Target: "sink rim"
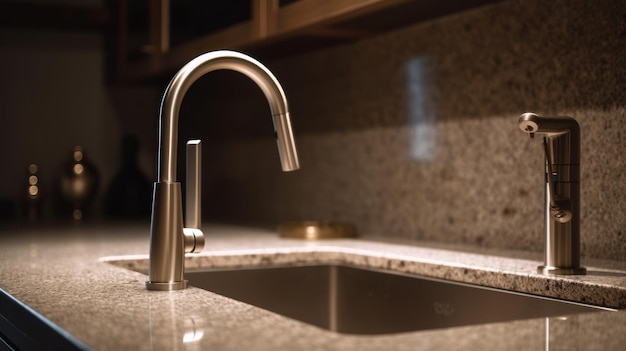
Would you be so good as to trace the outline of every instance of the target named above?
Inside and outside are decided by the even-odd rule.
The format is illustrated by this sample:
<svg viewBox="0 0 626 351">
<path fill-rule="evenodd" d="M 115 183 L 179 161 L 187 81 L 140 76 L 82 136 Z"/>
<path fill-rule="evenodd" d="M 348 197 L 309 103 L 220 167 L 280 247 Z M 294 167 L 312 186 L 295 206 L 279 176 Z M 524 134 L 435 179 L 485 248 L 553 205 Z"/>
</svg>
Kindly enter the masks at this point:
<svg viewBox="0 0 626 351">
<path fill-rule="evenodd" d="M 348 242 L 316 244 L 304 246 L 297 245 L 291 246 L 273 245 L 239 248 L 221 247 L 214 250 L 192 255 L 187 255 L 185 264 L 188 271 L 198 268 L 204 269 L 217 268 L 221 269 L 257 266 L 261 267 L 285 264 L 290 265 L 302 263 L 309 264 L 343 264 L 372 269 L 383 268 L 399 273 L 435 278 L 534 295 L 619 310 L 626 308 L 626 286 L 605 283 L 593 275 L 581 276 L 546 276 L 535 273 L 536 262 L 523 258 L 495 256 L 484 254 L 464 253 L 418 246 L 394 245 L 389 251 L 381 252 L 378 243 L 359 240 L 358 244 L 375 245 L 374 248 L 352 247 L 354 240 Z M 118 267 L 147 274 L 149 258 L 148 254 L 134 255 L 106 256 L 97 260 Z M 618 269 L 606 268 L 620 277 L 623 272 Z M 494 259 L 503 261 L 496 261 L 497 269 L 493 266 Z M 403 251 L 395 251 L 400 247 Z"/>
<path fill-rule="evenodd" d="M 264 265 L 225 267 L 198 268 L 196 267 L 185 270 L 185 274 L 190 273 L 199 273 L 215 271 L 231 271 L 254 270 L 264 270 L 288 268 L 317 267 L 317 266 L 342 267 L 393 275 L 429 281 L 490 291 L 535 298 L 543 300 L 594 308 L 595 309 L 614 312 L 619 311 L 619 309 L 576 301 L 535 294 L 476 284 L 451 280 L 442 278 L 426 276 L 381 268 L 376 268 L 358 265 L 334 262 L 317 262 L 315 263 L 305 263 L 285 265 Z"/>
</svg>

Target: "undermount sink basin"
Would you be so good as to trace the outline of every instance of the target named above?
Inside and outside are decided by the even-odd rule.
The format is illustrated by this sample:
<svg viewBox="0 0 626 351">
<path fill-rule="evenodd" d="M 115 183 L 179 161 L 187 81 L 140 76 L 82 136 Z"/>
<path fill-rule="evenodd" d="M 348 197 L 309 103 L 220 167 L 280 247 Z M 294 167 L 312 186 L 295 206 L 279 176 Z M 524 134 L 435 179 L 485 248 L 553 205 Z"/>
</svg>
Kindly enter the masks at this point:
<svg viewBox="0 0 626 351">
<path fill-rule="evenodd" d="M 284 267 L 190 271 L 186 272 L 186 277 L 193 286 L 214 292 L 298 320 L 335 332 L 353 334 L 378 334 L 404 332 L 542 317 L 553 317 L 586 312 L 607 310 L 603 308 L 525 294 L 441 280 L 399 274 L 391 272 L 358 268 L 340 265 L 285 266 Z"/>
</svg>

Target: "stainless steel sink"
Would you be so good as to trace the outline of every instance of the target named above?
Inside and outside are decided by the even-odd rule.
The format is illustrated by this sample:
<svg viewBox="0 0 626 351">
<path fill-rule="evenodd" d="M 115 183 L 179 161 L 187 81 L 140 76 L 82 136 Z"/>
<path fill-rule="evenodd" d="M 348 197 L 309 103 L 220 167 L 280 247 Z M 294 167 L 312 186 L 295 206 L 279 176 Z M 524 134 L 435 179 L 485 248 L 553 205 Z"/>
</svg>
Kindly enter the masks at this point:
<svg viewBox="0 0 626 351">
<path fill-rule="evenodd" d="M 279 314 L 339 333 L 360 334 L 380 334 L 453 327 L 540 317 L 549 317 L 603 310 L 603 308 L 525 294 L 433 279 L 339 265 L 314 265 L 264 268 L 188 271 L 186 277 L 191 285 L 269 310 Z"/>
</svg>

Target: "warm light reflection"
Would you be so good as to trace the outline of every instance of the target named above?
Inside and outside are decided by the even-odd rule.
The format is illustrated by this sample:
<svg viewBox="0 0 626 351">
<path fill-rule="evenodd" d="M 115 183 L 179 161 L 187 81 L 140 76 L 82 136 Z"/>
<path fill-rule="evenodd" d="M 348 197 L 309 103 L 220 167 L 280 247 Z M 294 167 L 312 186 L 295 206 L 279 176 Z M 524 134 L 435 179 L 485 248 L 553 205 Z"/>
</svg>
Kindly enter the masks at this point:
<svg viewBox="0 0 626 351">
<path fill-rule="evenodd" d="M 38 182 L 38 177 L 35 175 L 30 175 L 28 181 L 29 181 L 29 185 L 36 185 Z"/>
<path fill-rule="evenodd" d="M 84 166 L 81 164 L 76 164 L 73 166 L 73 170 L 75 174 L 79 175 L 83 173 L 84 171 Z"/>
<path fill-rule="evenodd" d="M 306 229 L 306 238 L 309 239 L 316 239 L 316 227 L 314 226 L 307 226 Z"/>
<path fill-rule="evenodd" d="M 82 149 L 78 149 L 78 146 L 77 149 L 76 148 L 73 154 L 73 157 L 76 162 L 80 162 L 83 158 L 83 156 Z"/>
<path fill-rule="evenodd" d="M 405 67 L 407 79 L 406 81 L 407 101 L 409 107 L 410 121 L 413 127 L 413 135 L 411 143 L 411 156 L 417 160 L 432 160 L 436 155 L 436 133 L 435 116 L 436 108 L 434 100 L 431 95 L 431 88 L 432 72 L 428 69 L 427 60 L 422 57 L 415 57 L 408 61 Z"/>
<path fill-rule="evenodd" d="M 39 188 L 37 186 L 33 185 L 31 186 L 29 186 L 28 191 L 30 197 L 32 198 L 36 197 L 39 193 Z"/>
</svg>

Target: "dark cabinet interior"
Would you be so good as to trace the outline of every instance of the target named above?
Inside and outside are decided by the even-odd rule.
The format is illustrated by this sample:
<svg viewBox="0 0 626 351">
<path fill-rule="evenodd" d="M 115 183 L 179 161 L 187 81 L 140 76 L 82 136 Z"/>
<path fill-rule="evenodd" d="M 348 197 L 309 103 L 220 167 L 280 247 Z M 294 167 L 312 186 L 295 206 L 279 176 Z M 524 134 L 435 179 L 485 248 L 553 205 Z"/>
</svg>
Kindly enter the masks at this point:
<svg viewBox="0 0 626 351">
<path fill-rule="evenodd" d="M 132 84 L 169 76 L 188 61 L 204 52 L 220 49 L 229 49 L 243 51 L 263 60 L 301 54 L 326 47 L 348 43 L 415 23 L 466 10 L 502 0 L 337 0 L 333 1 L 311 0 L 217 0 L 213 1 L 193 0 L 107 0 L 101 5 L 9 1 L 4 4 L 0 17 L 0 26 L 100 31 L 106 34 L 107 75 L 110 82 Z"/>
</svg>

